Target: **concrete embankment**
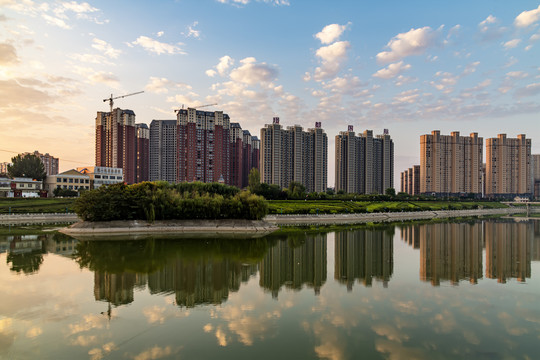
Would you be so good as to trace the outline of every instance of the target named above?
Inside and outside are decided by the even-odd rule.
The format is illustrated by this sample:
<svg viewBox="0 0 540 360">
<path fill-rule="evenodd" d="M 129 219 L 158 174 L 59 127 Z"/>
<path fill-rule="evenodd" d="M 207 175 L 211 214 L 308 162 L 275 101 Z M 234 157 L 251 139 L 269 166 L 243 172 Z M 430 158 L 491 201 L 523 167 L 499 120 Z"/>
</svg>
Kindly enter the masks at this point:
<svg viewBox="0 0 540 360">
<path fill-rule="evenodd" d="M 332 214 L 310 215 L 269 215 L 265 217 L 264 221 L 281 226 L 323 225 L 353 224 L 357 224 L 373 222 L 388 222 L 429 219 L 438 218 L 469 217 L 474 216 L 507 215 L 526 212 L 525 208 L 503 208 L 501 209 L 486 209 L 464 210 L 429 211 L 411 212 L 366 213 L 352 214 Z"/>
<path fill-rule="evenodd" d="M 143 237 L 151 235 L 182 237 L 198 236 L 215 237 L 248 237 L 252 238 L 265 235 L 279 229 L 276 225 L 264 221 L 246 220 L 239 219 L 237 220 L 177 220 L 157 221 L 150 223 L 143 221 L 119 221 L 97 222 L 79 222 L 68 227 L 60 230 L 60 232 L 73 236 L 80 239 L 117 238 L 129 237 L 131 239 L 135 238 L 139 236 Z"/>
<path fill-rule="evenodd" d="M 71 224 L 80 221 L 76 214 L 70 213 L 41 213 L 35 214 L 30 213 L 26 214 L 0 214 L 0 225 L 29 225 L 52 224 Z"/>
</svg>

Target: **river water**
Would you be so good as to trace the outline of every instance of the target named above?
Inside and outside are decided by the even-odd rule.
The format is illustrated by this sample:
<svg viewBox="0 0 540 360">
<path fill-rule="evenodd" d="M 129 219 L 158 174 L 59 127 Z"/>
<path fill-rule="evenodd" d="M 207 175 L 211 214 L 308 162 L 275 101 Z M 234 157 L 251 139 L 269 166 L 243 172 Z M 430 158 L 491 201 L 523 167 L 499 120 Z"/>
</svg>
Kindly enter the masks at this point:
<svg viewBox="0 0 540 360">
<path fill-rule="evenodd" d="M 415 224 L 342 230 L 334 232 L 288 231 L 256 239 L 159 239 L 81 242 L 62 234 L 0 236 L 0 358 L 13 359 L 287 359 L 448 359 L 536 359 L 540 357 L 540 221 L 519 222 L 500 220 Z"/>
</svg>

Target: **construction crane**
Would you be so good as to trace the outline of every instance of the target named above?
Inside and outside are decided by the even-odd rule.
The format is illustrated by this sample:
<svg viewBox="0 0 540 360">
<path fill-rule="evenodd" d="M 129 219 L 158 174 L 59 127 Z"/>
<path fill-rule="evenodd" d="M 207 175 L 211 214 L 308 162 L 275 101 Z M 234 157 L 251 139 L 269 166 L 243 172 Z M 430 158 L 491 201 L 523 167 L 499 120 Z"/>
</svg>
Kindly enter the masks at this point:
<svg viewBox="0 0 540 360">
<path fill-rule="evenodd" d="M 206 107 L 218 105 L 217 103 L 212 103 L 214 104 L 208 104 L 195 107 L 198 109 Z M 176 112 L 180 111 L 181 109 L 175 109 L 177 110 L 173 110 Z M 184 104 L 182 104 L 182 108 L 183 110 L 184 108 Z"/>
<path fill-rule="evenodd" d="M 134 95 L 144 93 L 144 91 L 140 91 L 138 92 L 115 97 L 114 98 L 112 93 L 110 97 L 110 98 L 103 99 L 103 102 L 109 101 L 110 108 L 111 114 L 113 110 L 114 99 L 124 98 L 125 97 Z"/>
</svg>

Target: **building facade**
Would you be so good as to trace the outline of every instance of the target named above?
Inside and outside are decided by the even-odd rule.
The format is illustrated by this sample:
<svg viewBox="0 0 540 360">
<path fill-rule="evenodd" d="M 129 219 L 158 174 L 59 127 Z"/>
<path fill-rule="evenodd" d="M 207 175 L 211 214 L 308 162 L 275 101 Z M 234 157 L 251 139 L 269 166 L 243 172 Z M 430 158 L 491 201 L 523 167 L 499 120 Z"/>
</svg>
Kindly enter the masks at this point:
<svg viewBox="0 0 540 360">
<path fill-rule="evenodd" d="M 420 193 L 432 195 L 457 196 L 471 193 L 481 197 L 482 191 L 482 170 L 483 148 L 483 138 L 479 137 L 477 133 L 471 133 L 469 137 L 460 136 L 460 132 L 453 132 L 449 135 L 441 135 L 440 131 L 436 130 L 429 134 L 425 134 L 420 137 L 421 152 L 420 157 Z"/>
<path fill-rule="evenodd" d="M 258 168 L 258 162 L 252 160 L 258 154 L 259 144 L 258 139 L 253 139 L 248 131 L 246 134 L 238 123 L 231 123 L 229 116 L 221 111 L 210 112 L 202 111 L 192 108 L 178 110 L 177 114 L 176 129 L 176 182 L 194 181 L 209 182 L 219 182 L 239 187 L 247 186 L 247 176 L 253 167 Z"/>
<path fill-rule="evenodd" d="M 373 131 L 367 130 L 362 134 L 356 136 L 353 130 L 353 126 L 349 126 L 348 131 L 340 132 L 335 139 L 335 166 L 336 191 L 343 191 L 347 193 L 368 194 L 376 193 L 383 194 L 386 189 L 394 187 L 393 175 L 394 163 L 394 145 L 392 140 L 386 129 L 382 135 L 373 136 Z"/>
<path fill-rule="evenodd" d="M 40 154 L 37 150 L 32 153 L 28 152 L 22 154 L 22 156 L 29 155 L 33 155 L 39 157 L 43 164 L 45 169 L 46 173 L 47 176 L 51 175 L 55 175 L 59 173 L 59 158 L 57 158 L 47 153 L 45 154 Z M 2 172 L 1 170 L 0 173 Z"/>
<path fill-rule="evenodd" d="M 136 171 L 135 182 L 140 183 L 138 182 L 149 181 L 150 163 L 150 131 L 147 125 L 143 123 L 138 123 L 140 124 L 136 124 L 137 137 L 136 148 Z"/>
<path fill-rule="evenodd" d="M 177 145 L 177 120 L 152 120 L 150 127 L 150 175 L 149 177 L 150 181 L 164 180 L 172 183 L 176 183 Z"/>
<path fill-rule="evenodd" d="M 77 191 L 84 190 L 90 190 L 90 179 L 89 175 L 80 172 L 74 169 L 72 169 L 56 175 L 48 176 L 45 180 L 45 184 L 44 188 L 47 192 L 48 197 L 54 197 L 54 190 L 58 188 L 65 189 Z"/>
<path fill-rule="evenodd" d="M 526 138 L 526 134 L 521 134 L 516 138 L 507 138 L 505 134 L 500 134 L 495 138 L 486 139 L 486 197 L 501 197 L 512 198 L 518 195 L 532 197 L 533 193 L 531 140 Z"/>
<path fill-rule="evenodd" d="M 7 162 L 0 162 L 0 174 L 7 174 L 8 172 L 8 166 L 12 165 L 11 163 Z"/>
<path fill-rule="evenodd" d="M 110 112 L 97 112 L 96 123 L 96 166 L 119 168 L 123 168 L 125 183 L 132 184 L 136 182 L 137 162 L 137 129 L 135 123 L 135 113 L 131 110 L 117 108 Z"/>
<path fill-rule="evenodd" d="M 534 194 L 534 198 L 536 199 L 540 199 L 540 155 L 532 155 L 532 177 Z"/>
<path fill-rule="evenodd" d="M 123 174 L 123 170 L 120 168 L 113 168 L 105 167 L 92 166 L 88 167 L 77 167 L 77 171 L 84 175 L 88 175 L 90 180 L 90 189 L 96 189 L 104 185 L 110 185 L 124 182 Z"/>
<path fill-rule="evenodd" d="M 420 165 L 412 165 L 414 166 L 400 173 L 401 179 L 401 192 L 406 193 L 410 195 L 416 195 L 420 194 Z"/>
<path fill-rule="evenodd" d="M 274 117 L 272 124 L 267 124 L 261 129 L 260 148 L 260 164 L 261 182 L 278 185 L 282 188 L 287 188 L 292 181 L 298 182 L 305 186 L 307 192 L 326 192 L 327 184 L 327 151 L 328 145 L 327 136 L 318 121 L 315 127 L 305 132 L 301 126 L 297 125 L 291 126 L 285 129 L 280 125 L 278 117 Z"/>
</svg>

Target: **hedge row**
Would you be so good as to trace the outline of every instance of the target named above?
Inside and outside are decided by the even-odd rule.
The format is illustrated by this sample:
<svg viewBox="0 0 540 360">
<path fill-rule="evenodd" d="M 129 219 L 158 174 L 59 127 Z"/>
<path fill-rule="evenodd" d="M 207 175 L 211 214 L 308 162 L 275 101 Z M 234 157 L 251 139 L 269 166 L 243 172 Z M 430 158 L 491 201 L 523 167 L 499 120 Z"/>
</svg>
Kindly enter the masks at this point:
<svg viewBox="0 0 540 360">
<path fill-rule="evenodd" d="M 145 182 L 131 185 L 118 184 L 84 192 L 76 201 L 74 206 L 75 212 L 85 221 L 139 220 L 144 220 L 152 222 L 156 220 L 207 219 L 249 219 L 254 220 L 261 219 L 268 213 L 268 208 L 265 198 L 252 194 L 248 191 L 241 191 L 235 187 L 214 183 L 209 184 L 201 183 L 183 183 L 172 185 L 166 182 Z"/>
</svg>

